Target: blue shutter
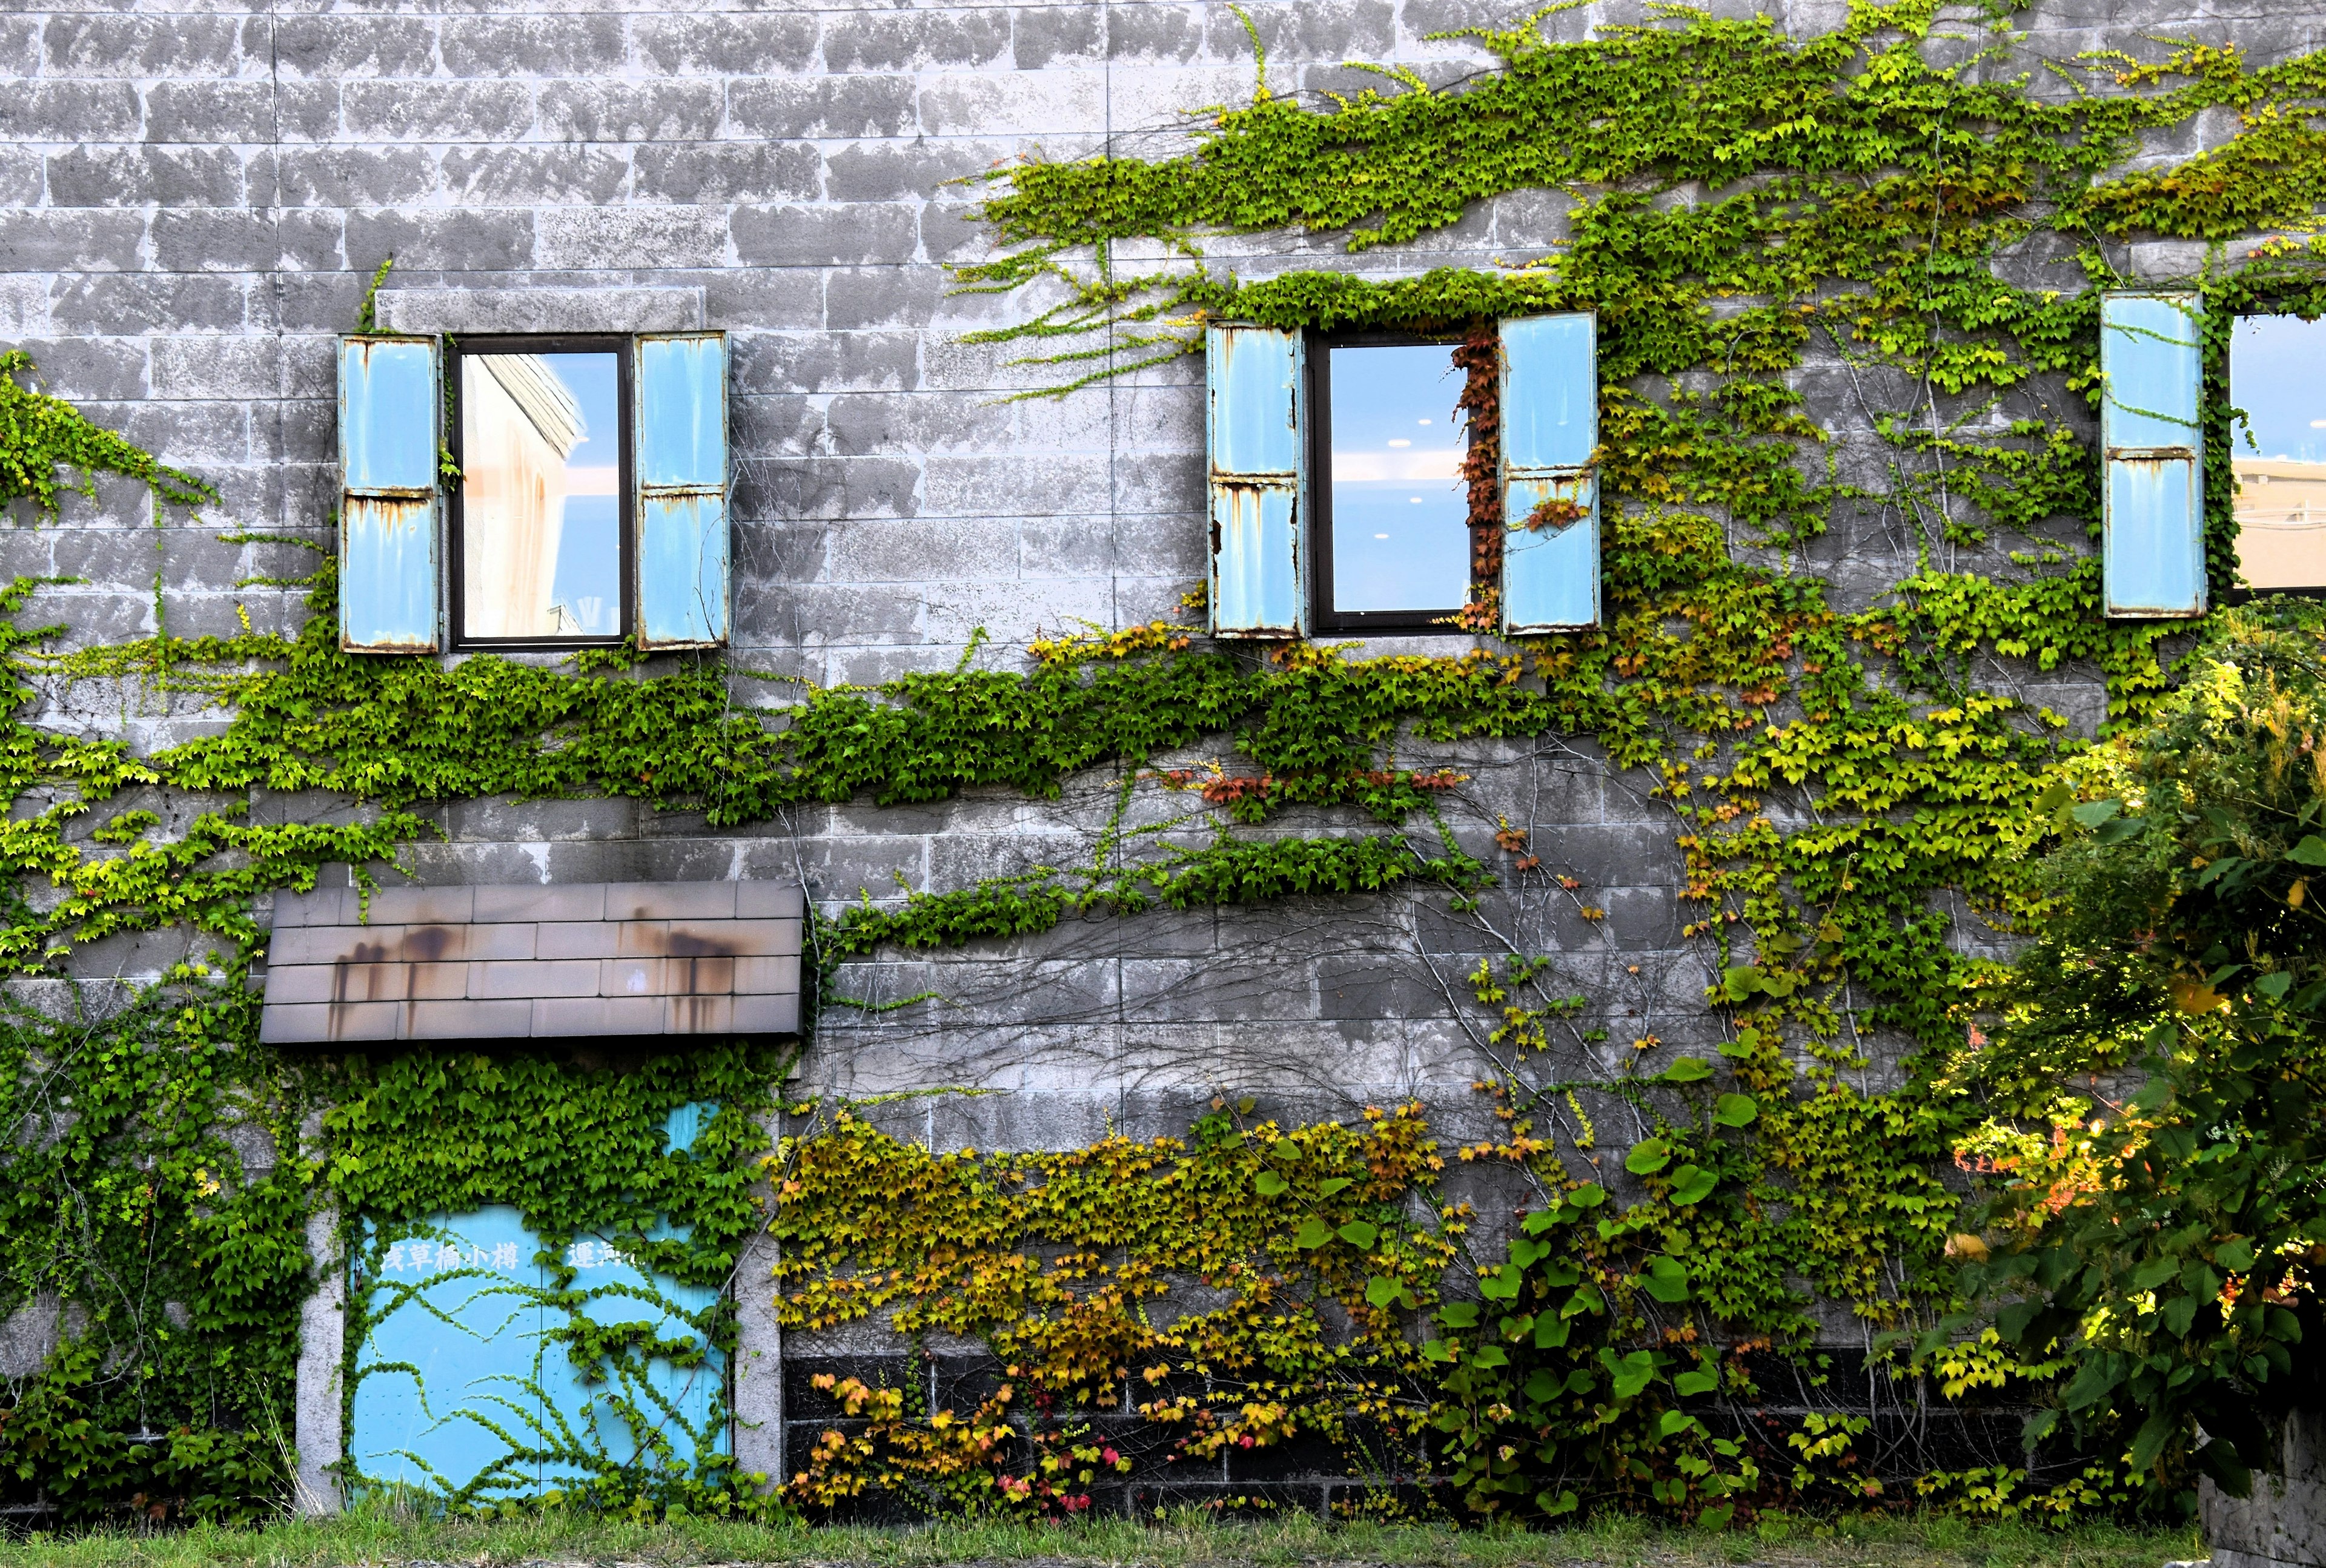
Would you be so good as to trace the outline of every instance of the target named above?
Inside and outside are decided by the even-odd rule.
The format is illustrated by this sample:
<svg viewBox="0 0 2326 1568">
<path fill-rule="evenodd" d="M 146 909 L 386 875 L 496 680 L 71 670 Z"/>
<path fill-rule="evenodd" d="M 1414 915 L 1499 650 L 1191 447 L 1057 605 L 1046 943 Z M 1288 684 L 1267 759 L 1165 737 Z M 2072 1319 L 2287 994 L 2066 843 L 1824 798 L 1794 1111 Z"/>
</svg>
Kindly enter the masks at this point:
<svg viewBox="0 0 2326 1568">
<path fill-rule="evenodd" d="M 440 446 L 435 343 L 433 339 L 343 337 L 339 356 L 339 422 L 341 466 L 340 594 L 341 646 L 351 652 L 426 653 L 438 648 L 437 458 Z"/>
<path fill-rule="evenodd" d="M 1210 607 L 1214 636 L 1278 638 L 1306 636 L 1308 598 L 1305 590 L 1305 387 L 1303 345 L 1299 334 L 1250 327 L 1215 325 L 1207 330 L 1207 454 L 1211 548 Z"/>
<path fill-rule="evenodd" d="M 1500 328 L 1501 478 L 1505 524 L 1502 589 L 1505 635 L 1542 634 L 1591 627 L 1600 623 L 1600 555 L 1596 482 L 1592 464 L 1596 444 L 1596 316 L 1582 311 L 1505 321 Z M 1530 526 L 1546 503 L 1555 504 L 1546 520 Z"/>
<path fill-rule="evenodd" d="M 2200 617 L 2206 608 L 2200 406 L 2202 370 L 2199 328 L 2202 302 L 2196 294 L 2109 293 L 2101 302 L 2102 439 L 2105 454 L 2103 569 L 2107 615 L 2116 617 L 2165 618 Z"/>
<path fill-rule="evenodd" d="M 636 346 L 638 643 L 647 648 L 702 647 L 724 644 L 729 635 L 730 569 L 726 347 L 723 331 L 641 337 Z"/>
</svg>

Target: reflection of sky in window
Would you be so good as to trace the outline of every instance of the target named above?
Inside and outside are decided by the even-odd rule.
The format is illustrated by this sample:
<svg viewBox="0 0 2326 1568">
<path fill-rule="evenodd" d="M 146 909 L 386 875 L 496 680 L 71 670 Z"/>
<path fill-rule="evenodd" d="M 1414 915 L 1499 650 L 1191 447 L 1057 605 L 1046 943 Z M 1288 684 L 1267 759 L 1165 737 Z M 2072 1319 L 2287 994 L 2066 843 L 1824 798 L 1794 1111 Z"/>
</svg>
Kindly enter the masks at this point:
<svg viewBox="0 0 2326 1568">
<path fill-rule="evenodd" d="M 2239 524 L 2238 552 L 2240 575 L 2247 586 L 2262 590 L 2326 587 L 2326 320 L 2305 321 L 2293 315 L 2240 317 L 2231 325 L 2230 401 L 2243 415 L 2232 431 L 2231 460 L 2237 481 L 2234 511 Z"/>
<path fill-rule="evenodd" d="M 588 636 L 617 636 L 620 611 L 619 376 L 617 357 L 608 352 L 542 355 L 542 358 L 581 405 L 586 432 L 567 460 L 569 485 L 563 527 L 551 597 L 575 617 L 572 632 Z"/>
<path fill-rule="evenodd" d="M 2230 358 L 2231 401 L 2246 416 L 2233 435 L 2232 459 L 2256 457 L 2326 463 L 2326 320 L 2309 321 L 2289 315 L 2240 317 L 2232 326 Z"/>
<path fill-rule="evenodd" d="M 1465 601 L 1470 577 L 1466 487 L 1459 474 L 1466 449 L 1454 410 L 1464 384 L 1447 345 L 1343 347 L 1329 350 L 1333 607 L 1337 610 L 1457 610 Z"/>
</svg>

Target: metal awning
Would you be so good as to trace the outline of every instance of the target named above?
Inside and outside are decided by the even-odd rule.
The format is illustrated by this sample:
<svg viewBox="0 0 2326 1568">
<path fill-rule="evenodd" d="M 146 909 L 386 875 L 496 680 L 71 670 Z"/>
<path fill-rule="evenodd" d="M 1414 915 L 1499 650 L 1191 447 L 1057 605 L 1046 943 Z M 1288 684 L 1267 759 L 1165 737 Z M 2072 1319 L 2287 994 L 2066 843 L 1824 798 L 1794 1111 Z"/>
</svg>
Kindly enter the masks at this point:
<svg viewBox="0 0 2326 1568">
<path fill-rule="evenodd" d="M 804 896 L 797 887 L 766 882 L 702 882 L 404 887 L 374 892 L 366 919 L 355 887 L 278 895 L 268 950 L 261 1039 L 269 1044 L 783 1034 L 798 1030 Z"/>
</svg>

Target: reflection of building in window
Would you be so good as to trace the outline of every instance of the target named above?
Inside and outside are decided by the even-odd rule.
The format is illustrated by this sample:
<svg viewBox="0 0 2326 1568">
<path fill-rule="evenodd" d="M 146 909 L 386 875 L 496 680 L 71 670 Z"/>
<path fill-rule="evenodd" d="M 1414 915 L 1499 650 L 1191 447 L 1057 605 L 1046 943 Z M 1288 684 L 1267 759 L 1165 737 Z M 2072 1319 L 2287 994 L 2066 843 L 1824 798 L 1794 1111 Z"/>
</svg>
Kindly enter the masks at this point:
<svg viewBox="0 0 2326 1568">
<path fill-rule="evenodd" d="M 587 630 L 572 608 L 555 603 L 553 591 L 568 494 L 567 459 L 587 433 L 581 404 L 536 354 L 463 357 L 461 410 L 463 432 L 462 558 L 465 635 L 479 637 L 568 636 Z"/>
<path fill-rule="evenodd" d="M 2241 415 L 2230 438 L 2240 575 L 2247 585 L 2258 589 L 2326 588 L 2326 385 L 2318 379 L 2318 366 L 2326 361 L 2326 320 L 2307 321 L 2291 314 L 2241 317 L 2233 323 L 2230 353 L 2231 401 Z"/>
<path fill-rule="evenodd" d="M 2239 529 L 2238 557 L 2242 575 L 2248 585 L 2257 589 L 2326 587 L 2326 463 L 2240 457 L 2233 463 L 2238 489 L 2235 511 Z"/>
</svg>

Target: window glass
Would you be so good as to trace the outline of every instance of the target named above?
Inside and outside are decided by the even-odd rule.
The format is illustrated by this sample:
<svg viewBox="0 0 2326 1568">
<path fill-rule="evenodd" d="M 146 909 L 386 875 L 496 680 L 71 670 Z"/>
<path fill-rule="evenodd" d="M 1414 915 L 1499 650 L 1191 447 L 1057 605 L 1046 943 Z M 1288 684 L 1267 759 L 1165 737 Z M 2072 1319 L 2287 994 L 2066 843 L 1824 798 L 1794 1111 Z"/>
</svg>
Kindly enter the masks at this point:
<svg viewBox="0 0 2326 1568">
<path fill-rule="evenodd" d="M 2305 321 L 2291 314 L 2239 318 L 2233 325 L 2230 358 L 2231 402 L 2244 413 L 2231 435 L 2231 463 L 2237 487 L 2235 504 L 2241 575 L 2256 589 L 2326 587 L 2326 320 Z"/>
<path fill-rule="evenodd" d="M 606 352 L 463 355 L 461 361 L 462 636 L 471 638 L 612 637 L 621 634 L 619 495 L 621 434 L 618 354 Z"/>
<path fill-rule="evenodd" d="M 1471 573 L 1467 490 L 1460 471 L 1466 452 L 1455 406 L 1466 381 L 1448 345 L 1333 347 L 1328 352 L 1332 608 L 1335 611 L 1457 611 L 1466 601 Z"/>
</svg>

